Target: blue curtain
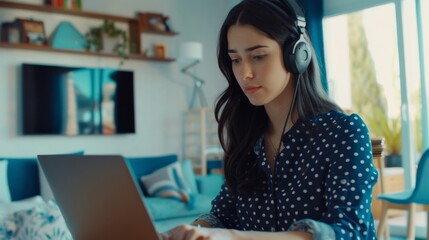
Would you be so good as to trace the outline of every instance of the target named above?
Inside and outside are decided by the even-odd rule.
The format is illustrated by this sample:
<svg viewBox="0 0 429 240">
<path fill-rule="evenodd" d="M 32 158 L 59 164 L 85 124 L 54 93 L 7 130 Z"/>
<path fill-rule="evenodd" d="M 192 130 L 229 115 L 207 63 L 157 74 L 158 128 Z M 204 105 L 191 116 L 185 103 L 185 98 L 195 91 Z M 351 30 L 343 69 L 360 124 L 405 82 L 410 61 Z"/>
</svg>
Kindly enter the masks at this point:
<svg viewBox="0 0 429 240">
<path fill-rule="evenodd" d="M 304 10 L 305 15 L 307 23 L 307 27 L 313 46 L 315 50 L 315 54 L 320 65 L 322 85 L 328 94 L 328 84 L 326 75 L 325 60 L 324 55 L 323 32 L 322 24 L 323 14 L 323 0 L 300 0 L 300 3 Z"/>
</svg>

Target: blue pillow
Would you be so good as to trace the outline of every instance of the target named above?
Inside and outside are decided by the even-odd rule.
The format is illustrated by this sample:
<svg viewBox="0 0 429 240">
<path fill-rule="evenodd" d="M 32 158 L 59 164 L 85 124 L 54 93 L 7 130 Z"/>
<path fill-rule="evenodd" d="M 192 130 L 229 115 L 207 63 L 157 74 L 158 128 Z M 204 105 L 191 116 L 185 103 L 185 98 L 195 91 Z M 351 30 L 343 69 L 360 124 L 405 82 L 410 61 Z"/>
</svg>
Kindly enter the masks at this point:
<svg viewBox="0 0 429 240">
<path fill-rule="evenodd" d="M 191 194 L 197 194 L 198 192 L 197 184 L 196 179 L 192 165 L 192 164 L 191 160 L 184 160 L 180 162 L 182 170 L 183 176 L 183 178 L 187 186 L 189 187 Z"/>
<path fill-rule="evenodd" d="M 7 176 L 9 185 L 11 200 L 14 201 L 20 200 L 32 197 L 40 194 L 40 187 L 37 162 L 36 158 L 15 158 L 5 157 L 0 159 L 7 159 L 8 163 Z"/>
</svg>

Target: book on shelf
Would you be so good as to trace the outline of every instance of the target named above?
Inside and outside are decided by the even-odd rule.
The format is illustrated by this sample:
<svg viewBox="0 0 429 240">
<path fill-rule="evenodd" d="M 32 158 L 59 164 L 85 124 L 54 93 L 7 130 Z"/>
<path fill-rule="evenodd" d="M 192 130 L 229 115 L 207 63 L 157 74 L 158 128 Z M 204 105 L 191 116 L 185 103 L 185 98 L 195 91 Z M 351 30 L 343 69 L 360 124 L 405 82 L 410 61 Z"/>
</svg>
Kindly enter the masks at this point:
<svg viewBox="0 0 429 240">
<path fill-rule="evenodd" d="M 80 10 L 82 9 L 82 4 L 81 0 L 47 0 L 47 5 L 49 5 L 53 7 L 69 9 Z"/>
</svg>

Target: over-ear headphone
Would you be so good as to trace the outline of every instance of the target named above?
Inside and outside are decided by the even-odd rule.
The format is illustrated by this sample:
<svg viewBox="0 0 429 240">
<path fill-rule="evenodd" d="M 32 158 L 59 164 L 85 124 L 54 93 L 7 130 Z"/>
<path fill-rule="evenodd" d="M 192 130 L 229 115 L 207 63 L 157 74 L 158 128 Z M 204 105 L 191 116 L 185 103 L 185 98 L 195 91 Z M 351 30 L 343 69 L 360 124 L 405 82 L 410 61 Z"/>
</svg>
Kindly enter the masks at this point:
<svg viewBox="0 0 429 240">
<path fill-rule="evenodd" d="M 312 54 L 308 44 L 304 37 L 306 22 L 303 11 L 302 11 L 301 7 L 297 4 L 296 0 L 278 0 L 279 3 L 285 5 L 282 7 L 279 6 L 271 0 L 264 0 L 268 5 L 281 16 L 287 19 L 293 18 L 299 37 L 292 37 L 286 41 L 283 45 L 283 58 L 286 69 L 290 72 L 297 74 L 301 74 L 305 72 L 311 60 Z M 285 7 L 292 9 L 295 15 L 291 16 L 286 13 Z"/>
</svg>

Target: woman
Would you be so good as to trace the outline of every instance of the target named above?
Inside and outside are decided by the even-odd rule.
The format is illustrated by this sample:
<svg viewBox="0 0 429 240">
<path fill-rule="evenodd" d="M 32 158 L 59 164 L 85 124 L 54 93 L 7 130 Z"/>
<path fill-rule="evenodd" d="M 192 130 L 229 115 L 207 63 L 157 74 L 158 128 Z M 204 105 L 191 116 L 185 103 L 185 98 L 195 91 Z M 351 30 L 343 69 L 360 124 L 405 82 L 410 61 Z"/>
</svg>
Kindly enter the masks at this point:
<svg viewBox="0 0 429 240">
<path fill-rule="evenodd" d="M 215 112 L 219 125 L 219 136 L 225 152 L 224 164 L 225 182 L 218 196 L 213 200 L 211 212 L 198 218 L 192 225 L 182 225 L 169 231 L 170 239 L 371 239 L 376 239 L 371 207 L 372 189 L 377 179 L 377 172 L 373 166 L 370 140 L 368 130 L 359 116 L 344 114 L 339 107 L 328 99 L 321 88 L 318 65 L 315 56 L 311 57 L 312 49 L 305 31 L 305 22 L 301 11 L 294 1 L 268 0 L 244 0 L 230 11 L 220 31 L 218 51 L 218 63 L 229 85 L 217 101 Z"/>
</svg>

